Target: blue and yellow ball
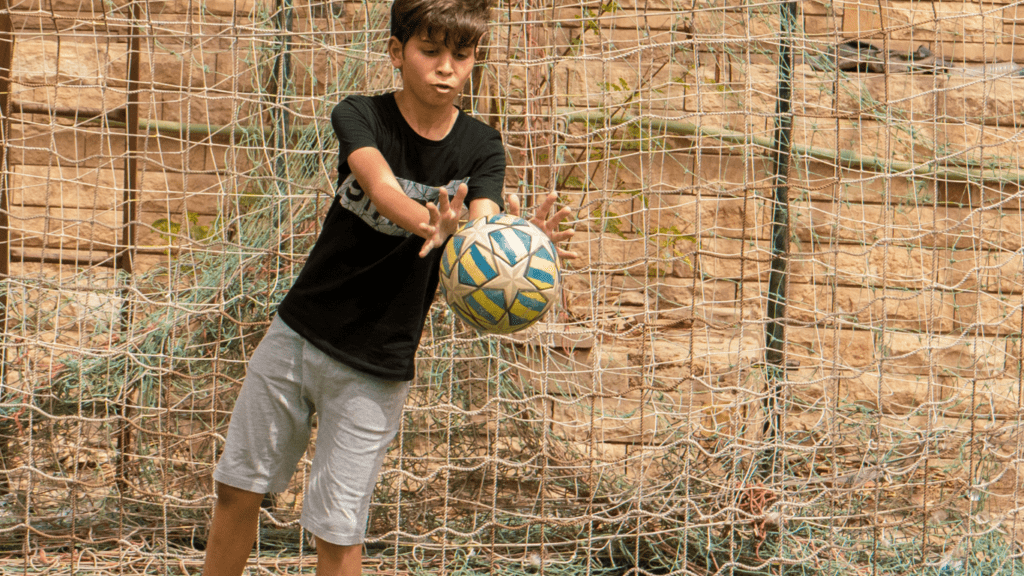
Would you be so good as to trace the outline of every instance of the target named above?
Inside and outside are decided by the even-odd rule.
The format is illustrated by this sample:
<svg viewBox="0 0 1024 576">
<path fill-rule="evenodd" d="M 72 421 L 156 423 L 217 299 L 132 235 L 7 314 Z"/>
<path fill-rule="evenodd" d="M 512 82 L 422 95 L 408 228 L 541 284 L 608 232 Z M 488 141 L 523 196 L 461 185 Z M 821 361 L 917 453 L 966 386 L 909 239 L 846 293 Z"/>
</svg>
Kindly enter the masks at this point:
<svg viewBox="0 0 1024 576">
<path fill-rule="evenodd" d="M 551 307 L 559 294 L 560 274 L 555 246 L 542 230 L 524 219 L 505 214 L 472 220 L 450 238 L 442 256 L 440 267 L 440 283 L 444 299 L 459 317 L 479 331 L 487 333 L 508 334 L 524 329 L 538 321 Z"/>
</svg>

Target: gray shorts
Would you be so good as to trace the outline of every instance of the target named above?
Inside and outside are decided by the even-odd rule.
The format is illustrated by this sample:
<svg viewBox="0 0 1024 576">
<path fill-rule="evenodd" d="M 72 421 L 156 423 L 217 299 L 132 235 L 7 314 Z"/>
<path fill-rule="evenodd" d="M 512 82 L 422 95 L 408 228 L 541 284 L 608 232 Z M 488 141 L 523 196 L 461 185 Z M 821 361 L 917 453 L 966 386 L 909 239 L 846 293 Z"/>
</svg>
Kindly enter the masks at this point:
<svg viewBox="0 0 1024 576">
<path fill-rule="evenodd" d="M 268 331 L 249 361 L 247 374 L 233 411 L 224 449 L 214 475 L 216 481 L 258 494 L 285 490 L 310 440 L 312 413 L 318 413 L 317 438 L 311 472 L 302 505 L 301 524 L 313 534 L 330 543 L 349 546 L 364 541 L 369 504 L 387 448 L 398 431 L 410 382 L 390 381 L 360 372 L 329 357 L 275 317 Z"/>
</svg>

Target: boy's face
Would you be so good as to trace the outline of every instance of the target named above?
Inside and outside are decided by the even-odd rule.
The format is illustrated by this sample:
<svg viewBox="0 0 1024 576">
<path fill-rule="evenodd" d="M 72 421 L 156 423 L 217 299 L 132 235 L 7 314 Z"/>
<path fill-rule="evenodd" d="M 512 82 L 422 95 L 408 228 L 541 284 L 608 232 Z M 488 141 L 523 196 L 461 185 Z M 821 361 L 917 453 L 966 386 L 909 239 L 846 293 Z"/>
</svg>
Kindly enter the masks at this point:
<svg viewBox="0 0 1024 576">
<path fill-rule="evenodd" d="M 423 34 L 415 34 L 403 45 L 394 37 L 390 38 L 388 50 L 393 65 L 402 71 L 403 88 L 423 104 L 429 107 L 449 107 L 461 92 L 472 71 L 475 61 L 475 48 L 452 48 Z"/>
</svg>

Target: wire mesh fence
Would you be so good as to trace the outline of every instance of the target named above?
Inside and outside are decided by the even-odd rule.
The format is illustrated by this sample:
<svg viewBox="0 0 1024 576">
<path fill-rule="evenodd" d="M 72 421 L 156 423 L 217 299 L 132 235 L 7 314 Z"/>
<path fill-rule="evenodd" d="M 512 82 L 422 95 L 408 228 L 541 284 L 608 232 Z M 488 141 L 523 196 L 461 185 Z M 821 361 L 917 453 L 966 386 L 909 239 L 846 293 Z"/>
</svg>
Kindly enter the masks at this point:
<svg viewBox="0 0 1024 576">
<path fill-rule="evenodd" d="M 429 318 L 402 427 L 374 493 L 364 566 L 368 572 L 616 574 L 1013 574 L 1021 572 L 1020 487 L 1024 237 L 1020 157 L 1024 83 L 1017 39 L 1022 7 L 1018 2 L 655 0 L 609 1 L 501 0 L 462 107 L 502 131 L 510 163 L 505 184 L 531 204 L 552 190 L 572 209 L 578 260 L 563 263 L 563 299 L 541 325 L 516 336 L 479 336 L 437 302 Z M 338 152 L 328 113 L 346 94 L 387 92 L 400 86 L 385 54 L 388 1 L 95 2 L 8 0 L 0 11 L 3 243 L 0 408 L 0 566 L 5 570 L 186 574 L 199 571 L 213 500 L 212 474 L 247 360 L 300 268 L 333 197 Z M 286 492 L 266 497 L 250 573 L 296 573 L 312 569 L 315 553 L 297 521 L 311 454 L 306 454 Z"/>
</svg>

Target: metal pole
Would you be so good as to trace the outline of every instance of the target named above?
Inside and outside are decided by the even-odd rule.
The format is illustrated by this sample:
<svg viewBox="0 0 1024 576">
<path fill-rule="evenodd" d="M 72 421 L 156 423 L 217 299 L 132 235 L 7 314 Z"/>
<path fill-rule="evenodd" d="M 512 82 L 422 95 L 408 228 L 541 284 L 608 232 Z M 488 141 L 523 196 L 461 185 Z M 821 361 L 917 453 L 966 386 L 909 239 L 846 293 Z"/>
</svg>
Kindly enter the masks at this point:
<svg viewBox="0 0 1024 576">
<path fill-rule="evenodd" d="M 289 130 L 289 110 L 287 97 L 290 87 L 291 75 L 290 37 L 292 29 L 293 10 L 291 0 L 278 0 L 278 25 L 281 31 L 280 40 L 280 50 L 275 67 L 276 84 L 275 129 L 276 133 L 275 144 L 277 156 L 275 160 L 275 173 L 279 190 L 282 196 L 287 194 L 285 150 L 288 144 Z"/>
<path fill-rule="evenodd" d="M 782 382 L 785 378 L 785 325 L 787 278 L 787 263 L 789 255 L 789 220 L 788 177 L 791 149 L 792 109 L 792 37 L 797 19 L 797 2 L 789 1 L 781 6 L 780 30 L 779 69 L 775 130 L 771 156 L 774 175 L 773 206 L 773 223 L 771 239 L 771 269 L 768 288 L 765 365 L 767 392 L 765 406 L 767 415 L 764 427 L 764 440 L 769 443 L 780 438 L 782 427 L 782 414 L 781 410 Z M 776 470 L 777 454 L 772 455 L 771 470 Z"/>
<path fill-rule="evenodd" d="M 138 187 L 139 115 L 140 40 L 139 35 L 139 5 L 132 2 L 129 6 L 130 19 L 127 58 L 127 90 L 125 116 L 126 120 L 126 145 L 124 162 L 123 201 L 121 238 L 114 255 L 115 271 L 119 276 L 130 277 L 134 269 L 134 256 L 137 244 L 137 228 L 139 191 Z M 115 465 L 115 482 L 122 494 L 128 488 L 127 473 L 131 442 L 130 409 L 130 384 L 126 375 L 118 409 L 120 420 L 118 432 L 116 436 L 117 450 Z M 130 290 L 122 288 L 120 292 L 122 329 L 126 337 L 121 342 L 127 342 L 132 322 L 132 310 Z M 125 279 L 118 278 L 119 283 Z"/>
</svg>

